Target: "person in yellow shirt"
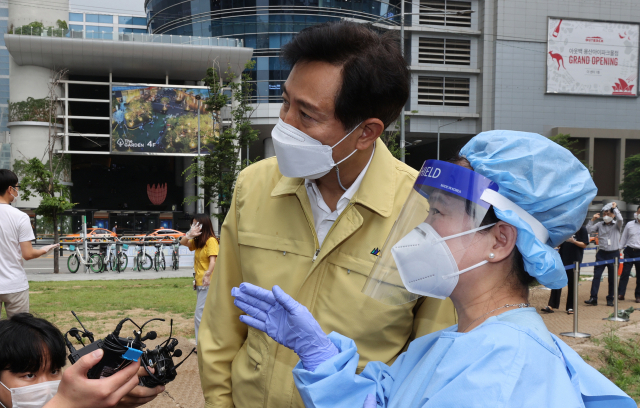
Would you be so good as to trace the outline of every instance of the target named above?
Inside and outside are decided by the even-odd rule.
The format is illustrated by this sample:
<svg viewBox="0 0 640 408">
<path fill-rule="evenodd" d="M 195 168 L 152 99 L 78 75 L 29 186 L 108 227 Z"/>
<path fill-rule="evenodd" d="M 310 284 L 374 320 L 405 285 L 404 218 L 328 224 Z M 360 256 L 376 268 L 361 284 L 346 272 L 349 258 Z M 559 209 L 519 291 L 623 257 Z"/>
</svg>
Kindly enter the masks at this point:
<svg viewBox="0 0 640 408">
<path fill-rule="evenodd" d="M 211 279 L 219 249 L 219 242 L 213 230 L 212 224 L 209 216 L 205 214 L 196 214 L 192 220 L 190 231 L 181 239 L 180 244 L 188 247 L 190 251 L 195 251 L 194 262 L 194 289 L 197 293 L 197 300 L 194 319 L 196 342 L 197 343 L 198 332 Z"/>
</svg>

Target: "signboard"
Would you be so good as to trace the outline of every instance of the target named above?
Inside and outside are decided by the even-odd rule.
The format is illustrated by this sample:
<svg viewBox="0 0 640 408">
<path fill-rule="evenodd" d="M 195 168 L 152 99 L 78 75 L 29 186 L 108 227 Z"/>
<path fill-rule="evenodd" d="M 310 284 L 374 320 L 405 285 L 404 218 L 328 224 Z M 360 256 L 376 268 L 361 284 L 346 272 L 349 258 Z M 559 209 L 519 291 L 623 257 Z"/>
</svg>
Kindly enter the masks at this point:
<svg viewBox="0 0 640 408">
<path fill-rule="evenodd" d="M 616 23 L 548 18 L 547 70 L 547 78 L 546 93 L 599 95 L 637 97 L 639 24 L 629 23 Z"/>
<path fill-rule="evenodd" d="M 212 150 L 211 146 L 212 138 L 219 136 L 220 123 L 214 123 L 213 115 L 205 110 L 207 106 L 204 102 L 208 95 L 207 88 L 190 88 L 170 86 L 130 85 L 113 85 L 112 87 L 111 114 L 111 151 L 119 153 L 148 154 L 197 154 L 198 138 L 198 108 L 200 103 L 200 133 L 202 154 L 207 154 Z M 196 98 L 197 94 L 201 97 L 199 102 Z"/>
</svg>

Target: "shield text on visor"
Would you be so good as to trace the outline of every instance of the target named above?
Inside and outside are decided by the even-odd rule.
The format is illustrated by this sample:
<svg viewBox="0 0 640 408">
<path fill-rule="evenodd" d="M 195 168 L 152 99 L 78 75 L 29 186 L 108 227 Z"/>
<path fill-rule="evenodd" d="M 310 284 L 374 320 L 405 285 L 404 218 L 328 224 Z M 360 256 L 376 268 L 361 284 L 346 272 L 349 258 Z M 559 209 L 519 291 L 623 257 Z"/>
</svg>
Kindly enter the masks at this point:
<svg viewBox="0 0 640 408">
<path fill-rule="evenodd" d="M 436 160 L 430 160 L 425 162 L 396 222 L 390 233 L 363 289 L 364 293 L 384 303 L 397 305 L 412 301 L 421 296 L 444 298 L 449 295 L 457 283 L 459 274 L 483 264 L 485 255 L 477 247 L 480 238 L 476 233 L 492 225 L 480 226 L 491 204 L 479 199 L 486 190 L 498 191 L 498 184 L 468 169 L 455 164 Z"/>
</svg>

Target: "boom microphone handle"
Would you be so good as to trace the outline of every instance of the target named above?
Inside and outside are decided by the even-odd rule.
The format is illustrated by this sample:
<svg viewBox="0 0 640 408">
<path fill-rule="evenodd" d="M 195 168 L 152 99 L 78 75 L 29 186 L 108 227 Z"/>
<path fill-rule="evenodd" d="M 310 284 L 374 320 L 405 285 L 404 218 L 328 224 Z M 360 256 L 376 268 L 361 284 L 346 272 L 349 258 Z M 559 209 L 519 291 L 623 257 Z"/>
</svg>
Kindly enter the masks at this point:
<svg viewBox="0 0 640 408">
<path fill-rule="evenodd" d="M 93 343 L 94 341 L 93 333 L 87 330 L 74 311 L 71 311 L 71 312 L 86 333 L 86 334 L 90 341 L 91 342 Z"/>
</svg>

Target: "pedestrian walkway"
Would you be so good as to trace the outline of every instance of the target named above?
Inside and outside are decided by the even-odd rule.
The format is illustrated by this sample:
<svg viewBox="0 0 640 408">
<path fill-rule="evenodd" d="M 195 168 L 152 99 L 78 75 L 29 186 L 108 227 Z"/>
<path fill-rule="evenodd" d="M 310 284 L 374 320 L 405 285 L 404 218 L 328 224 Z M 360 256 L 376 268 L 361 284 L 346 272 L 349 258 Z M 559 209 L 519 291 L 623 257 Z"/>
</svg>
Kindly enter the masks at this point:
<svg viewBox="0 0 640 408">
<path fill-rule="evenodd" d="M 51 271 L 32 273 L 27 275 L 29 281 L 39 282 L 46 281 L 78 281 L 101 280 L 123 280 L 146 279 L 174 278 L 185 277 L 193 277 L 193 269 L 188 269 L 184 268 L 176 271 L 170 270 L 156 272 L 155 270 L 136 272 L 128 270 L 124 272 L 118 273 L 109 271 L 102 273 L 91 273 L 78 272 L 74 274 L 66 273 L 55 274 Z"/>
<path fill-rule="evenodd" d="M 629 322 L 613 322 L 602 319 L 613 313 L 613 307 L 606 306 L 607 285 L 606 280 L 601 283 L 597 306 L 588 306 L 583 302 L 590 298 L 591 281 L 580 281 L 578 289 L 578 304 L 579 312 L 578 331 L 590 334 L 594 337 L 609 331 L 611 327 L 620 328 L 632 324 L 640 322 L 640 310 L 631 314 Z M 565 311 L 567 288 L 563 289 L 560 305 L 560 309 L 550 314 L 540 312 L 540 308 L 547 307 L 550 291 L 541 286 L 537 286 L 531 290 L 530 301 L 531 305 L 539 311 L 549 331 L 560 337 L 565 342 L 572 347 L 591 340 L 587 339 L 576 339 L 559 335 L 563 332 L 573 332 L 573 315 L 568 315 Z M 640 308 L 640 304 L 635 303 L 633 296 L 627 296 L 627 300 L 619 302 L 619 310 L 629 309 L 629 307 Z"/>
</svg>

